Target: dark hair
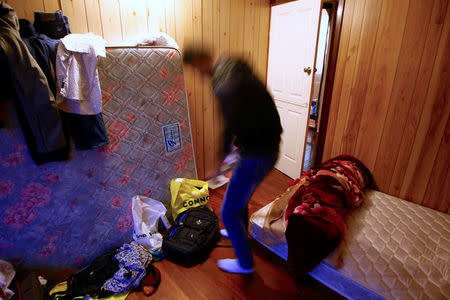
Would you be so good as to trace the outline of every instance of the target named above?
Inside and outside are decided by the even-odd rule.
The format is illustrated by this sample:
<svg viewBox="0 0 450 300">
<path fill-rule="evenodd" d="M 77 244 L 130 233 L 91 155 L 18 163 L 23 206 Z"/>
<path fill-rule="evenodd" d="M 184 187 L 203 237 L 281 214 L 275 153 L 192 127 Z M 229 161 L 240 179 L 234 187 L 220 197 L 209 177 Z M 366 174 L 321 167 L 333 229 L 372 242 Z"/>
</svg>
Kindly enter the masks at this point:
<svg viewBox="0 0 450 300">
<path fill-rule="evenodd" d="M 193 48 L 187 47 L 187 48 L 183 50 L 183 62 L 186 63 L 190 64 L 191 63 L 197 58 L 211 58 L 211 54 L 208 52 L 202 49 L 198 48 Z"/>
</svg>

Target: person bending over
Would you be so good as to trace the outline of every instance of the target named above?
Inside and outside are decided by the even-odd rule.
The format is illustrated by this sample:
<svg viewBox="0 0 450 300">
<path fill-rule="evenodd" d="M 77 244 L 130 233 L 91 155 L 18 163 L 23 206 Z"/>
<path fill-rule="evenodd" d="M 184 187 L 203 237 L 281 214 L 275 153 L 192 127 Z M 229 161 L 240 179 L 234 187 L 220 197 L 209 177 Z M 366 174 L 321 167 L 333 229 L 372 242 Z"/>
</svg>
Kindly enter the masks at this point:
<svg viewBox="0 0 450 300">
<path fill-rule="evenodd" d="M 240 155 L 227 188 L 221 210 L 222 221 L 227 231 L 221 230 L 222 234 L 230 239 L 238 259 L 222 259 L 218 261 L 219 268 L 227 272 L 246 274 L 253 272 L 254 264 L 248 238 L 248 203 L 256 188 L 276 163 L 279 151 L 280 137 L 282 130 L 280 118 L 272 97 L 266 89 L 264 85 L 255 75 L 250 68 L 243 60 L 230 58 L 219 58 L 215 64 L 211 55 L 203 50 L 193 49 L 185 49 L 183 56 L 183 61 L 198 70 L 203 74 L 211 77 L 213 93 L 218 98 L 225 123 L 224 142 L 222 160 L 232 150 L 233 144 L 237 147 Z"/>
</svg>

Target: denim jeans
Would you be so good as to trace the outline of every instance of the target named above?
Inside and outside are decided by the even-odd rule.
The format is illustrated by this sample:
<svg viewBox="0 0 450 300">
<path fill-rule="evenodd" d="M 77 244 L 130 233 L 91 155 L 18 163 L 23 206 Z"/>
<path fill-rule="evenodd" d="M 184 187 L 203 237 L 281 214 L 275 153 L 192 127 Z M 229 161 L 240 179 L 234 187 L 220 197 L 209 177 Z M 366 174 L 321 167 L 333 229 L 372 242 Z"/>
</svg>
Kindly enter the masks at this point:
<svg viewBox="0 0 450 300">
<path fill-rule="evenodd" d="M 248 237 L 248 203 L 256 188 L 273 167 L 277 159 L 276 155 L 272 156 L 259 157 L 253 156 L 241 156 L 234 170 L 225 195 L 221 210 L 222 220 L 241 266 L 248 269 L 253 268 L 254 265 L 251 253 Z"/>
</svg>

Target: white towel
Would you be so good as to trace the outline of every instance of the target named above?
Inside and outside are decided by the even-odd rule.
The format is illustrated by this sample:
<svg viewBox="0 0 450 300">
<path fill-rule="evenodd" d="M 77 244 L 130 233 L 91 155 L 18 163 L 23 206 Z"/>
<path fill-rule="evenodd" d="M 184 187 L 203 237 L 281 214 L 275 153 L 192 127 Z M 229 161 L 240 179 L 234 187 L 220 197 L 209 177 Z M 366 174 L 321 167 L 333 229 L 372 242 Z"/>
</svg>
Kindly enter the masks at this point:
<svg viewBox="0 0 450 300">
<path fill-rule="evenodd" d="M 86 34 L 70 34 L 63 38 L 57 49 L 56 66 L 57 92 L 57 98 L 58 108 L 66 112 L 87 115 L 93 115 L 101 112 L 102 99 L 98 72 L 97 68 L 98 56 L 106 57 L 106 52 L 105 48 L 106 42 L 102 38 L 91 33 Z"/>
</svg>

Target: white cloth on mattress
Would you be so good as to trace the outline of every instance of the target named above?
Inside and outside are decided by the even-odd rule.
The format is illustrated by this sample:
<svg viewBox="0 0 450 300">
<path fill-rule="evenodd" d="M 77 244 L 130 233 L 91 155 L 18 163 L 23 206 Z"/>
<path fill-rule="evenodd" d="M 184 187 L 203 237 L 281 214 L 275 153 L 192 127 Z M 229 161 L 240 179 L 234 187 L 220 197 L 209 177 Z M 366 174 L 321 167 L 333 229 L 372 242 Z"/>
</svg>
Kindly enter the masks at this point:
<svg viewBox="0 0 450 300">
<path fill-rule="evenodd" d="M 370 190 L 366 192 L 364 204 L 349 215 L 347 219 L 347 230 L 345 239 L 334 253 L 327 258 L 315 269 L 309 274 L 346 296 L 350 298 L 361 297 L 364 290 L 351 294 L 345 292 L 354 288 L 342 284 L 336 288 L 336 279 L 329 279 L 339 273 L 343 282 L 347 279 L 351 279 L 356 286 L 363 286 L 379 295 L 391 299 L 450 299 L 450 216 L 380 192 Z M 251 227 L 250 232 L 255 239 L 262 242 L 262 227 L 271 203 L 253 214 L 250 220 Z M 287 260 L 287 243 L 265 246 L 283 258 Z M 335 270 L 329 266 L 335 264 L 338 255 L 342 255 L 343 263 L 341 268 Z"/>
<path fill-rule="evenodd" d="M 57 94 L 57 98 L 58 108 L 66 112 L 85 115 L 92 115 L 101 113 L 102 97 L 97 66 L 99 56 L 105 57 L 106 53 L 105 46 L 106 42 L 100 37 L 90 33 L 86 34 L 71 34 L 63 38 L 57 49 L 56 64 Z"/>
</svg>

